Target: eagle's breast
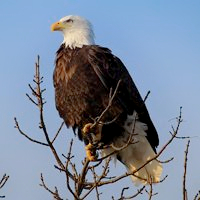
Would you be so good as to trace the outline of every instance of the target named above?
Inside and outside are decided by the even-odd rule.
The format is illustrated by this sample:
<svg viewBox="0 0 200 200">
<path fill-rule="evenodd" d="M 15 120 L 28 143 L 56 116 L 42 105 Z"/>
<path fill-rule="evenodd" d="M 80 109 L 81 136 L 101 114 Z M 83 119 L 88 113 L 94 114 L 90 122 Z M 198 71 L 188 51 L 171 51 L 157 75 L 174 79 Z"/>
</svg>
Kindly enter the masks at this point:
<svg viewBox="0 0 200 200">
<path fill-rule="evenodd" d="M 55 90 L 56 106 L 58 110 L 60 115 L 65 121 L 68 126 L 73 126 L 78 123 L 80 127 L 81 126 L 89 122 L 96 117 L 99 116 L 108 102 L 108 93 L 106 89 L 103 85 L 88 61 L 86 56 L 87 52 L 79 48 L 74 49 L 66 48 L 62 48 L 62 45 L 61 48 L 57 53 L 56 65 L 54 73 L 54 82 Z"/>
</svg>

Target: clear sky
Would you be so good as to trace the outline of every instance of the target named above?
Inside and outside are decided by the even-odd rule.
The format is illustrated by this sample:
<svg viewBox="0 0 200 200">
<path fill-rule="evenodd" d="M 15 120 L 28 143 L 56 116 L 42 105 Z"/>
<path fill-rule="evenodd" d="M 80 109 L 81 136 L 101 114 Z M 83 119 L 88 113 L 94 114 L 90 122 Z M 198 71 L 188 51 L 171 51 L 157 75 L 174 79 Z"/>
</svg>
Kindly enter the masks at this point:
<svg viewBox="0 0 200 200">
<path fill-rule="evenodd" d="M 0 118 L 1 131 L 0 136 L 0 176 L 6 173 L 10 175 L 10 179 L 0 194 L 5 195 L 7 200 L 18 199 L 27 199 L 32 200 L 39 199 L 48 200 L 52 197 L 39 186 L 40 180 L 40 173 L 43 172 L 47 184 L 52 187 L 57 185 L 61 192 L 65 191 L 63 177 L 54 168 L 55 162 L 49 150 L 45 147 L 33 144 L 20 135 L 14 127 L 14 117 L 16 116 L 22 127 L 32 137 L 42 139 L 41 134 L 37 128 L 38 122 L 38 113 L 36 109 L 26 98 L 25 93 L 29 92 L 28 85 L 32 80 L 34 71 L 34 63 L 38 54 L 41 56 L 41 70 L 44 77 L 44 87 L 48 89 L 45 95 L 47 101 L 45 115 L 48 127 L 52 137 L 61 121 L 54 106 L 54 93 L 52 79 L 55 53 L 62 41 L 62 34 L 50 32 L 50 25 L 65 15 L 74 14 L 83 16 L 92 22 L 96 37 L 96 43 L 110 48 L 124 62 L 143 96 L 151 89 L 151 94 L 147 101 L 147 105 L 153 121 L 158 131 L 160 139 L 160 148 L 168 139 L 172 124 L 176 124 L 175 118 L 179 113 L 179 107 L 183 106 L 183 122 L 178 136 L 192 136 L 189 153 L 187 186 L 190 200 L 191 200 L 200 188 L 200 165 L 198 157 L 200 150 L 200 141 L 199 137 L 200 129 L 199 115 L 200 107 L 200 0 L 171 0 L 165 1 L 145 0 L 141 1 L 129 0 L 125 1 L 103 0 L 99 1 L 89 0 L 30 1 L 20 0 L 16 1 L 6 0 L 0 0 L 0 6 L 0 79 L 1 83 Z M 162 156 L 162 160 L 175 157 L 174 161 L 164 166 L 164 175 L 169 175 L 166 181 L 155 188 L 155 191 L 159 193 L 154 199 L 181 199 L 184 151 L 187 140 L 176 140 Z M 116 197 L 120 195 L 120 188 L 129 185 L 134 193 L 135 188 L 128 179 L 104 191 L 104 199 L 111 199 L 112 194 Z M 64 129 L 56 145 L 64 153 L 68 146 L 70 138 L 73 137 L 72 131 Z M 84 154 L 84 146 L 75 138 L 74 153 L 78 161 Z M 111 169 L 118 174 L 122 173 L 126 170 L 119 164 Z"/>
</svg>

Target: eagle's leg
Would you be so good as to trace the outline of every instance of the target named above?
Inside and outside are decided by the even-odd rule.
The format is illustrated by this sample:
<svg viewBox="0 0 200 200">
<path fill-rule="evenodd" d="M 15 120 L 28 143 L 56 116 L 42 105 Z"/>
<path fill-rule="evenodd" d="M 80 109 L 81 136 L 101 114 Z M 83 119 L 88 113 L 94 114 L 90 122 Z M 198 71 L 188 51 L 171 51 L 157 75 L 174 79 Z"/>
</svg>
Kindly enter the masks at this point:
<svg viewBox="0 0 200 200">
<path fill-rule="evenodd" d="M 102 125 L 97 125 L 95 126 L 91 123 L 89 123 L 85 125 L 82 130 L 83 136 L 84 137 L 88 139 L 89 143 L 89 144 L 85 146 L 86 154 L 87 158 L 91 161 L 95 161 L 98 157 L 97 149 L 96 148 L 96 144 L 98 144 L 98 143 L 101 139 L 101 137 Z"/>
</svg>

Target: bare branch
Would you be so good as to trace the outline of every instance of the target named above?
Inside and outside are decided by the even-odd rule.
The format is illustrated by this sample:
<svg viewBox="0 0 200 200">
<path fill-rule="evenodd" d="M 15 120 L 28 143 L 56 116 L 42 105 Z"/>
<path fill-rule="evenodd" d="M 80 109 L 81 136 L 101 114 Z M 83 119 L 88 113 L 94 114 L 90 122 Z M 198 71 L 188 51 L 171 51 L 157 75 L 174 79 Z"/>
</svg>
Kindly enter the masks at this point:
<svg viewBox="0 0 200 200">
<path fill-rule="evenodd" d="M 45 139 L 47 143 L 44 143 L 33 139 L 26 134 L 22 131 L 16 118 L 14 119 L 15 121 L 15 128 L 17 128 L 20 134 L 21 134 L 31 141 L 38 144 L 50 147 L 51 150 L 58 164 L 62 170 L 63 171 L 65 171 L 71 179 L 74 179 L 73 175 L 68 171 L 66 171 L 65 167 L 65 166 L 62 162 L 53 144 L 56 139 L 62 128 L 64 123 L 62 123 L 54 137 L 52 141 L 50 140 L 48 132 L 46 127 L 43 111 L 45 102 L 46 103 L 43 97 L 43 92 L 44 94 L 45 89 L 41 89 L 41 85 L 43 82 L 43 77 L 40 76 L 40 65 L 39 63 L 40 59 L 38 55 L 35 65 L 35 73 L 33 83 L 34 81 L 35 87 L 32 87 L 29 83 L 29 89 L 30 87 L 33 97 L 37 98 L 36 99 L 36 101 L 31 97 L 28 95 L 29 100 L 37 106 L 39 110 L 39 124 L 40 124 L 39 128 L 42 130 L 45 137 Z"/>
<path fill-rule="evenodd" d="M 8 180 L 9 176 L 8 177 L 5 173 L 0 181 L 0 189 L 3 188 L 3 187 Z"/>
<path fill-rule="evenodd" d="M 188 157 L 188 153 L 190 142 L 190 140 L 188 140 L 185 152 L 184 167 L 183 182 L 183 200 L 188 200 L 187 192 L 186 185 L 186 181 L 187 167 Z"/>
<path fill-rule="evenodd" d="M 71 140 L 67 154 L 60 156 L 55 147 L 55 141 L 58 137 L 61 130 L 64 125 L 63 121 L 52 139 L 49 137 L 50 135 L 47 129 L 46 123 L 44 117 L 44 105 L 46 102 L 43 96 L 45 90 L 40 86 L 43 82 L 43 78 L 40 74 L 39 55 L 35 64 L 34 87 L 29 84 L 32 95 L 33 96 L 26 94 L 29 100 L 35 105 L 36 105 L 39 111 L 39 127 L 42 132 L 45 139 L 45 143 L 33 139 L 23 132 L 20 127 L 16 118 L 15 119 L 15 128 L 25 137 L 32 142 L 43 145 L 49 147 L 56 161 L 56 165 L 55 168 L 59 170 L 65 175 L 66 188 L 73 196 L 75 200 L 82 200 L 87 199 L 88 195 L 95 194 L 97 200 L 100 200 L 100 187 L 106 185 L 114 183 L 128 176 L 136 176 L 136 172 L 138 171 L 154 160 L 157 160 L 160 156 L 174 139 L 175 138 L 180 138 L 177 136 L 182 119 L 182 108 L 180 108 L 180 113 L 178 118 L 177 116 L 177 124 L 176 128 L 172 127 L 173 131 L 170 138 L 157 154 L 137 169 L 132 172 L 128 172 L 118 176 L 110 177 L 109 174 L 110 171 L 109 168 L 111 156 L 122 150 L 131 144 L 138 143 L 134 140 L 133 135 L 135 126 L 133 126 L 133 132 L 126 138 L 122 147 L 118 147 L 113 144 L 109 145 L 114 149 L 109 155 L 100 158 L 95 161 L 97 163 L 90 162 L 87 158 L 83 161 L 83 165 L 81 171 L 77 170 L 76 165 L 72 159 L 73 157 L 72 152 L 73 140 Z M 114 119 L 109 122 L 102 122 L 102 120 L 112 105 L 113 101 L 117 94 L 121 81 L 119 80 L 113 93 L 112 87 L 110 90 L 109 97 L 109 101 L 107 106 L 100 115 L 95 119 L 93 124 L 91 128 L 99 124 L 108 124 L 113 122 L 119 118 L 115 115 Z M 147 187 L 144 186 L 138 190 L 135 194 L 126 197 L 125 194 L 129 188 L 127 187 L 122 188 L 119 200 L 131 199 L 135 198 L 143 192 Z M 53 198 L 58 200 L 62 200 L 56 187 L 52 191 L 46 184 L 41 173 L 41 186 L 45 188 L 53 197 Z M 185 152 L 185 172 L 183 178 L 183 191 L 186 191 L 185 182 L 186 184 L 187 155 L 189 146 L 189 142 Z M 153 196 L 157 194 L 153 192 L 153 184 L 152 180 L 148 180 L 142 179 L 149 183 L 149 191 L 146 190 L 148 194 L 150 200 L 151 200 Z M 102 146 L 98 147 L 94 146 L 98 150 L 102 150 L 103 148 L 107 148 L 110 146 Z M 145 102 L 151 92 L 149 90 L 146 96 L 145 95 L 144 102 Z M 158 162 L 165 163 L 170 162 L 173 158 L 163 161 Z M 161 183 L 165 180 L 167 176 L 166 176 L 157 183 Z M 98 167 L 102 167 L 99 174 Z M 87 177 L 92 174 L 94 177 Z"/>
<path fill-rule="evenodd" d="M 48 144 L 41 142 L 37 140 L 33 139 L 27 135 L 27 134 L 22 131 L 20 127 L 16 117 L 14 119 L 15 123 L 15 126 L 14 127 L 18 130 L 20 134 L 24 136 L 29 140 L 32 142 L 42 145 L 46 146 L 50 146 Z"/>
<path fill-rule="evenodd" d="M 199 200 L 200 198 L 200 189 L 196 195 L 195 194 L 194 200 Z"/>
<path fill-rule="evenodd" d="M 109 165 L 111 158 L 110 158 L 105 162 L 105 166 L 103 168 L 103 172 L 102 170 L 101 176 L 97 177 L 95 182 L 87 183 L 85 183 L 86 186 L 90 186 L 90 188 L 88 192 L 82 197 L 82 199 L 86 198 L 93 190 L 95 187 L 99 187 L 99 183 L 100 183 L 102 179 L 106 177 L 109 171 L 109 169 L 108 171 Z M 91 170 L 95 169 L 91 167 L 90 170 Z"/>
<path fill-rule="evenodd" d="M 142 192 L 145 188 L 145 186 L 144 186 L 138 190 L 136 194 L 133 195 L 128 197 L 124 197 L 121 199 L 119 200 L 127 200 L 135 198 L 139 195 L 143 193 Z"/>
<path fill-rule="evenodd" d="M 8 174 L 7 176 L 5 173 L 0 181 L 0 189 L 2 189 L 8 180 L 9 178 Z M 5 198 L 5 196 L 0 196 L 0 198 Z"/>
<path fill-rule="evenodd" d="M 86 159 L 82 169 L 82 171 L 80 175 L 78 183 L 77 193 L 80 197 L 80 193 L 81 194 L 84 187 L 85 179 L 86 175 L 88 171 L 88 167 L 90 162 L 88 159 Z"/>
<path fill-rule="evenodd" d="M 96 193 L 97 200 L 100 200 L 100 195 L 98 189 L 98 185 L 96 184 L 97 182 L 97 176 L 95 172 L 95 168 L 93 167 L 91 170 L 93 173 L 94 185 Z"/>
<path fill-rule="evenodd" d="M 122 189 L 121 195 L 120 199 L 124 199 L 124 191 L 129 189 L 129 187 L 126 187 Z"/>
<path fill-rule="evenodd" d="M 26 94 L 26 95 L 31 102 L 37 106 L 39 105 L 34 101 L 32 97 L 31 98 L 29 94 Z"/>
<path fill-rule="evenodd" d="M 150 94 L 150 90 L 149 90 L 146 95 L 144 99 L 144 101 L 145 103 L 147 99 Z"/>
<path fill-rule="evenodd" d="M 65 123 L 63 122 L 65 121 L 63 121 L 60 126 L 56 134 L 51 143 L 53 144 L 56 139 L 58 136 Z"/>
<path fill-rule="evenodd" d="M 57 187 L 55 187 L 55 191 L 53 191 L 47 187 L 44 181 L 43 175 L 41 174 L 40 180 L 41 178 L 41 182 L 40 186 L 41 186 L 50 193 L 51 193 L 54 199 L 57 200 L 63 200 L 60 196 L 58 192 Z"/>
<path fill-rule="evenodd" d="M 69 151 L 68 152 L 68 156 L 66 157 L 67 161 L 65 166 L 64 169 L 62 167 L 61 169 L 65 171 L 67 177 L 69 177 L 74 181 L 76 182 L 76 178 L 73 174 L 69 172 L 68 167 L 71 162 L 72 161 L 70 161 L 73 156 L 71 156 L 73 142 L 73 138 L 70 143 Z"/>
<path fill-rule="evenodd" d="M 147 186 L 145 186 L 141 187 L 140 189 L 138 189 L 136 193 L 130 196 L 125 196 L 124 194 L 126 190 L 129 190 L 129 187 L 124 187 L 121 192 L 120 198 L 116 200 L 131 200 L 137 197 L 139 195 L 144 193 L 141 192 L 143 192 L 146 187 Z M 114 197 L 111 198 L 114 200 Z"/>
<path fill-rule="evenodd" d="M 113 94 L 112 93 L 112 87 L 110 90 L 109 98 L 110 96 L 109 101 L 107 107 L 105 109 L 97 119 L 94 123 L 92 127 L 90 128 L 94 127 L 99 123 L 101 123 L 101 120 L 105 114 L 109 109 L 112 105 L 113 100 L 115 97 L 117 93 L 119 86 L 121 82 L 121 80 L 119 80 Z M 107 121 L 106 123 L 108 123 Z"/>
</svg>

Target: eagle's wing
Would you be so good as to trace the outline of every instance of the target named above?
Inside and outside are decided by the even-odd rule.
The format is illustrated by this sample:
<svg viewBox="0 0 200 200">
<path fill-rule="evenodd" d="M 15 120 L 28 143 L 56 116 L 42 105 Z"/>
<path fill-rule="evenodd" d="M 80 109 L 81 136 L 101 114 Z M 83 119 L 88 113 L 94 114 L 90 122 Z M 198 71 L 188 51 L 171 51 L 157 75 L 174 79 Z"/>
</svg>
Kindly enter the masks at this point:
<svg viewBox="0 0 200 200">
<path fill-rule="evenodd" d="M 140 95 L 138 90 L 125 66 L 120 59 L 113 55 L 109 49 L 94 45 L 89 49 L 88 56 L 88 60 L 101 81 L 104 86 L 109 90 L 110 88 L 115 89 L 117 85 L 119 80 L 121 80 L 120 85 L 118 89 L 116 98 L 117 98 L 126 111 L 128 115 L 132 115 L 135 110 L 138 115 L 138 120 L 148 125 L 148 129 L 147 134 L 147 138 L 154 150 L 158 146 L 159 142 L 157 132 L 152 122 L 144 102 Z"/>
</svg>

